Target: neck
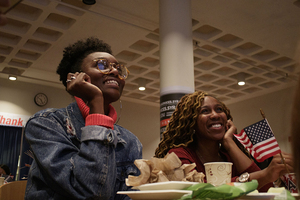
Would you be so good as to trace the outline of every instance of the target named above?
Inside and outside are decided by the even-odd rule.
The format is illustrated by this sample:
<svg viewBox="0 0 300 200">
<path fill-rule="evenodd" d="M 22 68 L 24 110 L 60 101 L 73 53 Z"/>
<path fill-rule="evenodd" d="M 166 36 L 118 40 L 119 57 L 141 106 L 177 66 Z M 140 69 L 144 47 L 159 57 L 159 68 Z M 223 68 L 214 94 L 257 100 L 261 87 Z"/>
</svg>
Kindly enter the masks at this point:
<svg viewBox="0 0 300 200">
<path fill-rule="evenodd" d="M 219 147 L 219 142 L 202 140 L 198 140 L 197 143 L 196 147 L 195 145 L 195 150 L 198 157 L 202 163 L 203 164 L 209 162 L 219 162 L 223 161 L 222 157 L 220 156 L 219 151 L 220 145 Z"/>
</svg>

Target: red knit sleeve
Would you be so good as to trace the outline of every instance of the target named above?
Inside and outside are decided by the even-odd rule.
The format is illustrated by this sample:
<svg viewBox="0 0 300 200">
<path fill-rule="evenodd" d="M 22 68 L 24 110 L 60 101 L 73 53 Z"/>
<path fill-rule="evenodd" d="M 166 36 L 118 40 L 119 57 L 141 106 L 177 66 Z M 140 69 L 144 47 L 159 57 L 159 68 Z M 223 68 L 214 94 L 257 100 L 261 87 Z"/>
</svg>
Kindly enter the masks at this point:
<svg viewBox="0 0 300 200">
<path fill-rule="evenodd" d="M 103 126 L 107 128 L 113 129 L 114 125 L 114 121 L 111 117 L 101 114 L 90 114 L 86 117 L 85 124 L 86 126 L 93 125 Z"/>
</svg>

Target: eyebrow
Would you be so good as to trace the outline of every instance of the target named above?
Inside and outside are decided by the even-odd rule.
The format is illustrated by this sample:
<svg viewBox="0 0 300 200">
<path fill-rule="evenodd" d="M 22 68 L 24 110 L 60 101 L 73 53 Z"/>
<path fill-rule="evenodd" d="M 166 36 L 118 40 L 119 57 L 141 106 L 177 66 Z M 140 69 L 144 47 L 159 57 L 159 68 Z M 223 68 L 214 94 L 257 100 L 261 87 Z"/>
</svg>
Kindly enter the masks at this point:
<svg viewBox="0 0 300 200">
<path fill-rule="evenodd" d="M 200 109 L 210 107 L 208 106 L 201 106 Z M 222 108 L 222 105 L 221 104 L 217 104 L 214 106 L 221 106 Z"/>
<path fill-rule="evenodd" d="M 102 59 L 106 60 L 110 63 L 120 64 L 120 62 L 116 61 L 117 62 L 112 62 L 107 59 L 108 58 L 103 57 L 99 57 L 92 60 Z"/>
<path fill-rule="evenodd" d="M 109 60 L 107 58 L 103 57 L 98 57 L 92 60 L 95 60 L 100 59 L 104 59 Z"/>
</svg>

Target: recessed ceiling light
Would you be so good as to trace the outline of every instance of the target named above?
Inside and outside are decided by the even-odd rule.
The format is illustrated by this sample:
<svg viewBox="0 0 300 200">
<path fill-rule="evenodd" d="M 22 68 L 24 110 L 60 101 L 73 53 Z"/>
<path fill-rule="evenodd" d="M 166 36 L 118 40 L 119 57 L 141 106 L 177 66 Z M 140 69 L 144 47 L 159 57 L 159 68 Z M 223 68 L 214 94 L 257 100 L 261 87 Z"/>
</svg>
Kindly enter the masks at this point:
<svg viewBox="0 0 300 200">
<path fill-rule="evenodd" d="M 241 86 L 245 85 L 245 81 L 238 81 L 238 85 Z"/>
<path fill-rule="evenodd" d="M 17 76 L 11 75 L 9 75 L 8 79 L 12 81 L 13 81 L 17 80 Z"/>
<path fill-rule="evenodd" d="M 138 82 L 139 90 L 142 91 L 146 90 L 146 80 L 144 79 L 139 79 Z"/>
</svg>

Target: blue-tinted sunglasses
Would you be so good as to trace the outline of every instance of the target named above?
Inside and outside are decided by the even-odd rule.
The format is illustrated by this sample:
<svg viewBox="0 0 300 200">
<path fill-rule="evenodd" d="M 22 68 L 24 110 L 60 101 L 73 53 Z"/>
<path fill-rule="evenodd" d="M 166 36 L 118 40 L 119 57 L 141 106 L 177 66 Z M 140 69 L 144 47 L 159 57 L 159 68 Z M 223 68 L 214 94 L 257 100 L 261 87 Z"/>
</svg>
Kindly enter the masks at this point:
<svg viewBox="0 0 300 200">
<path fill-rule="evenodd" d="M 99 58 L 99 59 L 92 60 L 97 63 L 96 64 L 98 68 L 101 72 L 101 73 L 106 74 L 110 73 L 110 71 L 114 68 L 118 71 L 118 75 L 120 79 L 124 79 L 125 80 L 128 76 L 130 72 L 129 71 L 124 65 L 117 63 L 112 63 L 110 62 L 106 59 Z"/>
</svg>

